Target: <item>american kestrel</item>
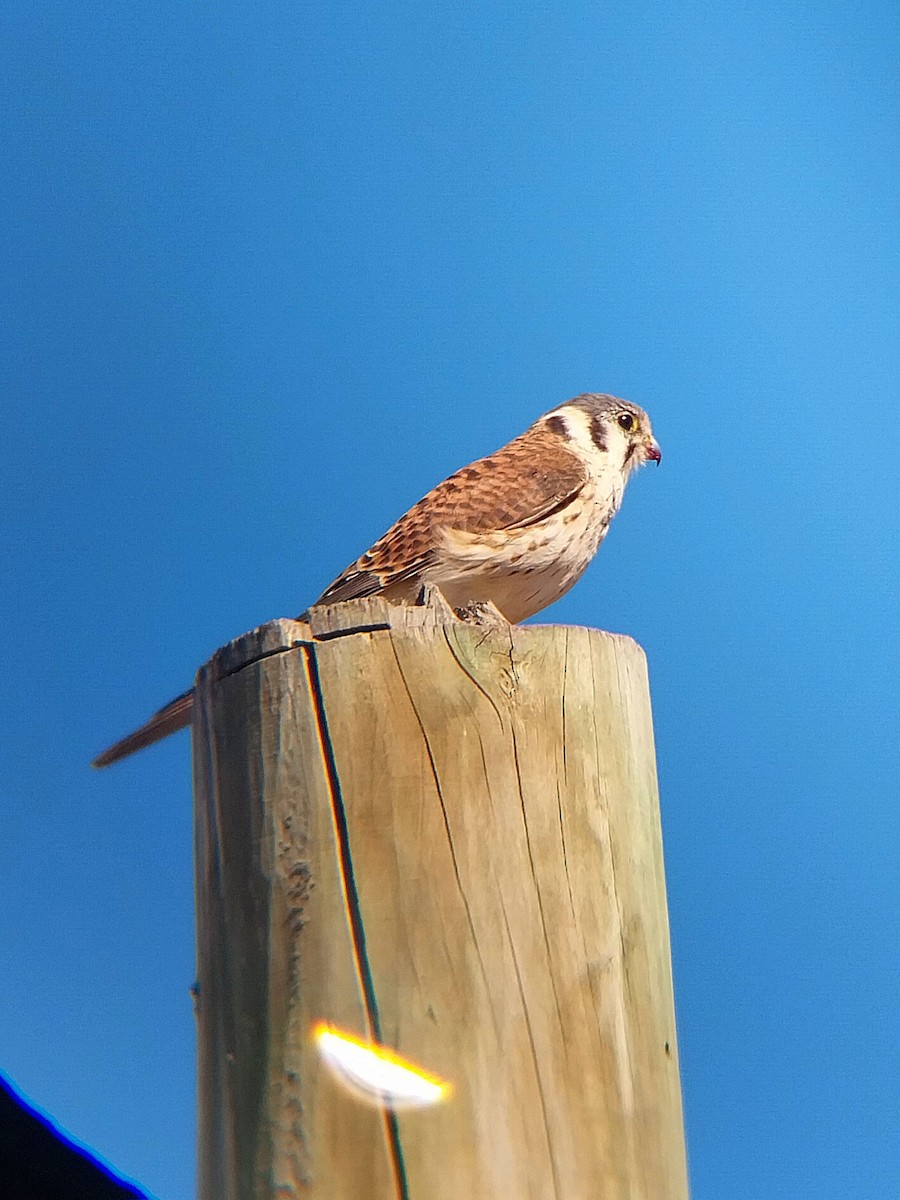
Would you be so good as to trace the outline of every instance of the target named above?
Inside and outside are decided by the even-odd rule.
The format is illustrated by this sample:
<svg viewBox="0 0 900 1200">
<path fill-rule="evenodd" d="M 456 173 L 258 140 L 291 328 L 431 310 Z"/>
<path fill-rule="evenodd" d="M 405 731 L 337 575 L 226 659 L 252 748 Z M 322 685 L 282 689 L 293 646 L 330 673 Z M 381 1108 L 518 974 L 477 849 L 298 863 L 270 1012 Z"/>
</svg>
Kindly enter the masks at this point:
<svg viewBox="0 0 900 1200">
<path fill-rule="evenodd" d="M 416 603 L 427 584 L 436 586 L 455 610 L 492 604 L 512 624 L 533 615 L 565 594 L 582 575 L 606 534 L 633 469 L 650 460 L 660 463 L 661 453 L 646 413 L 636 404 L 605 394 L 584 393 L 542 415 L 526 431 L 492 454 L 461 469 L 435 487 L 325 589 L 316 604 L 332 604 L 376 594 L 401 603 Z M 139 729 L 100 755 L 93 765 L 106 766 L 190 723 L 194 697 L 190 691 L 169 704 Z"/>
</svg>

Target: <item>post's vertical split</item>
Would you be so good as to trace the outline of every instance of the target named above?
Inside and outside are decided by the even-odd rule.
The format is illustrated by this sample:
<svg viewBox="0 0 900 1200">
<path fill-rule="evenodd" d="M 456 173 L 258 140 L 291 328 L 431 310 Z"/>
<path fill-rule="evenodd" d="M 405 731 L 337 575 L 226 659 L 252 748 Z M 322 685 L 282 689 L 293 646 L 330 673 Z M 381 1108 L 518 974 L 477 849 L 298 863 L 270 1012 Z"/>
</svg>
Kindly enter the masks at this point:
<svg viewBox="0 0 900 1200">
<path fill-rule="evenodd" d="M 258 1200 L 304 1196 L 320 1200 L 509 1200 L 686 1200 L 687 1190 L 655 764 L 645 660 L 634 641 L 592 630 L 546 626 L 485 629 L 443 619 L 441 612 L 367 601 L 311 611 L 311 625 L 278 621 L 228 646 L 199 674 L 195 742 L 201 1200 Z M 431 1108 L 393 1113 L 366 1105 L 328 1074 L 309 1035 L 319 1020 L 385 1045 L 453 1084 L 449 1098 Z"/>
</svg>

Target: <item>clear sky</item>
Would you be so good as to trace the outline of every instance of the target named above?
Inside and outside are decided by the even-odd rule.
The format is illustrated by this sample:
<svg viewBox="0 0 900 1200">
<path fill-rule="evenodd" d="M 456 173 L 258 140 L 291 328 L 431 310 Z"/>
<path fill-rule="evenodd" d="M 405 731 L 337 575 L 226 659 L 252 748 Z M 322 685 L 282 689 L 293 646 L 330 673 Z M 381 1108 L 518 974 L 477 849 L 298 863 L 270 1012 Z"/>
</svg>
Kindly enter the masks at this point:
<svg viewBox="0 0 900 1200">
<path fill-rule="evenodd" d="M 898 478 L 900 23 L 895 3 L 510 3 L 146 3 L 134 5 L 7 0 L 0 13 L 4 158 L 0 196 L 1 598 L 6 640 L 0 780 L 0 1068 L 73 1133 L 165 1200 L 189 1200 L 193 1187 L 193 940 L 190 757 L 186 734 L 101 775 L 88 769 L 92 755 L 184 687 L 220 643 L 274 616 L 296 614 L 403 510 L 449 471 L 503 443 L 545 409 L 582 390 L 614 390 L 649 409 L 665 460 L 635 479 L 609 538 L 586 577 L 549 618 L 632 633 L 649 652 L 660 773 L 687 1131 L 694 1200 L 893 1200 L 900 1193 L 898 1032 Z"/>
</svg>

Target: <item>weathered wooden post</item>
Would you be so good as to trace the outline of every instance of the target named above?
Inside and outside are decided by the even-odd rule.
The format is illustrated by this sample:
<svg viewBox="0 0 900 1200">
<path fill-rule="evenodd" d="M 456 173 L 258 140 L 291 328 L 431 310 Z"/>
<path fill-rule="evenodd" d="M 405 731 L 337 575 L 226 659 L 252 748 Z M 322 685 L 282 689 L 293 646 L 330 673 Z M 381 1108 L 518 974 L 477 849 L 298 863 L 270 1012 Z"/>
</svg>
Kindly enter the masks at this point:
<svg viewBox="0 0 900 1200">
<path fill-rule="evenodd" d="M 652 727 L 644 653 L 632 640 L 588 629 L 546 626 L 490 629 L 459 623 L 435 608 L 405 608 L 369 600 L 312 610 L 309 624 L 280 620 L 235 641 L 200 671 L 194 732 L 199 980 L 200 1200 L 267 1200 L 299 1196 L 325 1200 L 685 1200 L 687 1188 Z M 364 1105 L 328 1074 L 309 1035 L 320 1019 L 384 1043 L 453 1084 L 450 1098 L 430 1109 L 395 1113 Z"/>
</svg>

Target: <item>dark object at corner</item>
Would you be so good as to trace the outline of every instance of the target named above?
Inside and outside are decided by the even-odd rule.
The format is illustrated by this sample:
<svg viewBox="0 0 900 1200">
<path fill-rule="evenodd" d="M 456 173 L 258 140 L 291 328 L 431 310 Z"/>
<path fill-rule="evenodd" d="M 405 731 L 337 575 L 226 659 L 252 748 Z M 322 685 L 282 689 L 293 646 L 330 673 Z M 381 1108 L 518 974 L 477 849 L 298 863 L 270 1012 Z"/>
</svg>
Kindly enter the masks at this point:
<svg viewBox="0 0 900 1200">
<path fill-rule="evenodd" d="M 136 1200 L 148 1200 L 147 1194 L 128 1183 L 110 1174 L 109 1170 L 67 1138 L 18 1094 L 7 1078 L 0 1074 L 0 1197 L 4 1200 Z"/>
</svg>

